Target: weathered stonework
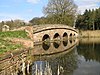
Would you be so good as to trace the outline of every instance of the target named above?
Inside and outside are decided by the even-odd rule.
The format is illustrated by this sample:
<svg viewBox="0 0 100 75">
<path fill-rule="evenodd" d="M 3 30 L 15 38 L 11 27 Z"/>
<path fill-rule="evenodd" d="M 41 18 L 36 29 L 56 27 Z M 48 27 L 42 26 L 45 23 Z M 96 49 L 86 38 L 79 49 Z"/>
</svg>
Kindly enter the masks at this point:
<svg viewBox="0 0 100 75">
<path fill-rule="evenodd" d="M 3 25 L 2 30 L 3 31 L 9 31 L 10 29 L 11 28 L 7 25 Z"/>
<path fill-rule="evenodd" d="M 13 38 L 11 41 L 14 43 L 18 43 L 22 44 L 25 48 L 33 48 L 34 45 L 32 40 L 28 40 L 27 38 L 27 40 L 25 39 Z"/>
<path fill-rule="evenodd" d="M 50 38 L 50 40 L 53 40 L 55 34 L 58 33 L 60 37 L 63 37 L 64 33 L 67 33 L 68 37 L 68 40 L 71 36 L 74 37 L 78 37 L 78 33 L 74 28 L 64 25 L 60 25 L 54 24 L 56 25 L 47 25 L 35 26 L 33 27 L 34 33 L 33 31 L 34 38 L 33 36 L 34 42 L 37 42 L 42 41 L 44 35 L 47 34 Z"/>
<path fill-rule="evenodd" d="M 16 31 L 25 30 L 27 32 L 27 36 L 31 39 L 33 39 L 33 26 L 24 26 L 16 29 L 10 30 L 12 31 Z"/>
<path fill-rule="evenodd" d="M 33 26 L 27 26 L 26 28 L 25 26 L 25 30 L 28 34 L 26 35 L 31 38 L 29 39 L 33 39 Z"/>
</svg>

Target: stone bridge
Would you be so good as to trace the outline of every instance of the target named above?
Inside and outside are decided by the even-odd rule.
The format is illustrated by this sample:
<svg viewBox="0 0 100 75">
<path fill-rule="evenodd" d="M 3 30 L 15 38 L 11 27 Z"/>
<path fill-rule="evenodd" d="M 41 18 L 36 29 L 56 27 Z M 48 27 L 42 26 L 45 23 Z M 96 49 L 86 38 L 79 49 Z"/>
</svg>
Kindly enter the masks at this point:
<svg viewBox="0 0 100 75">
<path fill-rule="evenodd" d="M 71 39 L 74 38 L 78 37 L 78 30 L 77 32 L 74 28 L 64 25 L 60 25 L 54 24 L 56 25 L 46 25 L 36 26 L 36 25 L 32 27 L 26 27 L 22 28 L 23 31 L 23 29 L 30 34 L 28 34 L 32 40 L 32 43 L 34 39 L 34 42 L 38 42 L 44 41 L 50 39 L 48 40 L 55 40 L 53 41 L 52 42 L 52 44 L 50 41 L 46 44 L 45 42 L 41 42 L 43 43 L 40 45 L 36 45 L 35 44 L 34 49 L 23 50 L 19 50 L 17 51 L 16 49 L 16 51 L 9 54 L 4 55 L 2 58 L 1 60 L 0 58 L 0 75 L 16 75 L 20 73 L 24 73 L 22 74 L 25 75 L 25 73 L 29 73 L 29 65 L 32 65 L 33 60 L 36 60 L 33 57 L 33 55 L 52 55 L 58 53 L 65 53 L 66 50 L 66 53 L 70 51 L 77 45 L 77 41 L 79 40 L 75 39 Z M 34 45 L 32 44 L 34 43 L 30 44 L 30 42 L 25 41 L 27 44 Z M 24 42 L 24 40 L 17 40 L 21 42 L 21 43 Z M 58 41 L 59 39 L 63 41 Z M 57 38 L 57 41 L 54 41 L 56 40 Z"/>
<path fill-rule="evenodd" d="M 52 40 L 59 39 L 63 40 L 65 38 L 69 39 L 70 38 L 74 38 L 78 37 L 78 31 L 73 28 L 66 25 L 56 24 L 52 25 L 45 25 L 37 26 L 39 25 L 33 26 L 33 36 L 34 42 L 39 42 L 47 40 L 47 39 Z"/>
</svg>

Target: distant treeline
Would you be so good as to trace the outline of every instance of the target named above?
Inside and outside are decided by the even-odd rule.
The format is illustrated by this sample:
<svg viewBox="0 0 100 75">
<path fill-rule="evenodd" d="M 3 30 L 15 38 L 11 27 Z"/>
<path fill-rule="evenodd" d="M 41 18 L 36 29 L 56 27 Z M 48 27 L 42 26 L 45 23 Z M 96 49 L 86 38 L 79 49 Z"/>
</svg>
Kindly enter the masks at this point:
<svg viewBox="0 0 100 75">
<path fill-rule="evenodd" d="M 37 17 L 36 17 L 29 21 L 34 25 L 45 24 L 63 24 L 73 26 L 74 22 L 74 21 L 76 17 L 75 17 L 77 9 L 77 5 L 75 4 L 74 0 L 49 0 L 47 5 L 43 8 L 43 12 L 45 15 L 45 17 L 39 17 L 41 18 Z"/>
<path fill-rule="evenodd" d="M 95 9 L 91 10 L 85 10 L 84 14 L 82 15 L 78 15 L 76 22 L 76 28 L 84 30 L 100 30 L 100 8 L 97 9 L 93 10 Z"/>
<path fill-rule="evenodd" d="M 84 14 L 80 15 L 79 14 L 76 18 L 77 12 L 77 6 L 74 2 L 74 0 L 49 0 L 48 4 L 43 8 L 43 11 L 45 16 L 41 17 L 35 17 L 31 20 L 29 22 L 31 23 L 25 23 L 24 21 L 20 20 L 3 21 L 0 23 L 0 30 L 2 30 L 2 26 L 5 25 L 7 25 L 11 28 L 9 29 L 13 29 L 21 26 L 31 25 L 35 25 L 48 24 L 62 24 L 72 26 L 74 26 L 79 29 L 86 30 L 100 30 L 100 8 L 93 10 L 95 9 L 91 10 L 85 10 Z M 76 24 L 75 22 L 76 19 Z"/>
<path fill-rule="evenodd" d="M 4 21 L 0 22 L 0 31 L 2 31 L 3 24 L 4 25 L 8 25 L 10 27 L 10 31 L 12 29 L 18 28 L 22 26 L 30 25 L 30 24 L 25 22 L 22 20 L 12 20 L 10 21 Z"/>
<path fill-rule="evenodd" d="M 43 17 L 36 17 L 29 21 L 31 23 L 27 25 L 34 25 L 49 24 L 63 24 L 73 26 L 74 22 L 76 18 L 77 8 L 78 8 L 74 1 L 75 0 L 49 0 L 47 5 L 43 7 L 43 11 L 44 15 Z M 17 28 L 15 27 L 25 26 L 26 24 L 26 23 L 20 20 L 13 20 L 15 21 L 11 20 L 12 21 L 6 21 L 5 23 L 3 20 L 0 24 L 0 31 L 2 27 L 2 25 L 7 25 L 12 29 Z"/>
<path fill-rule="evenodd" d="M 54 16 L 44 17 L 36 17 L 31 20 L 30 19 L 30 23 L 32 23 L 34 25 L 49 24 L 63 24 L 73 26 L 74 22 L 74 18 L 73 15 L 68 16 L 70 15 L 64 16 L 63 17 L 63 18 L 58 15 L 52 15 Z"/>
</svg>

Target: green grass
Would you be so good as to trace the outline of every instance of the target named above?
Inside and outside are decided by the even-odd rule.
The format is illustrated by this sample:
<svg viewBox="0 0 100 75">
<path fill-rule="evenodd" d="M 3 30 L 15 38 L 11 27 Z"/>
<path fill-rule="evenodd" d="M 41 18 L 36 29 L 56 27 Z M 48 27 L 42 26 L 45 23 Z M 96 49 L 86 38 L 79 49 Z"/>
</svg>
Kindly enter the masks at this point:
<svg viewBox="0 0 100 75">
<path fill-rule="evenodd" d="M 8 37 L 21 38 L 29 38 L 27 36 L 27 32 L 23 31 L 8 31 L 6 32 L 0 32 L 0 37 L 5 38 L 3 37 Z"/>
<path fill-rule="evenodd" d="M 0 54 L 2 54 L 6 52 L 12 51 L 16 49 L 17 49 L 24 47 L 20 44 L 18 44 L 12 43 L 12 42 L 8 40 L 4 40 L 3 38 L 0 38 Z"/>
<path fill-rule="evenodd" d="M 0 32 L 0 54 L 2 54 L 6 52 L 16 50 L 14 49 L 19 49 L 23 47 L 21 44 L 13 43 L 8 39 L 7 38 L 13 39 L 14 38 L 23 38 L 28 39 L 27 34 L 27 32 L 23 31 L 9 31 L 5 32 Z"/>
</svg>

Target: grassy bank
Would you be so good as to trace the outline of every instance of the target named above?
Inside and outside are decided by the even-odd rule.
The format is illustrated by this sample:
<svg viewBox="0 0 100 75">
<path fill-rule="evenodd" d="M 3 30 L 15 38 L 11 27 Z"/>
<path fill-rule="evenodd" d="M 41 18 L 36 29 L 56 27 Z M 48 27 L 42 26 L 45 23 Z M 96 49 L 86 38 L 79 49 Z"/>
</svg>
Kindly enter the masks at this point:
<svg viewBox="0 0 100 75">
<path fill-rule="evenodd" d="M 13 43 L 9 40 L 2 38 L 0 38 L 0 54 L 5 54 L 3 53 L 11 51 L 24 47 L 22 45 L 17 43 L 18 44 L 14 43 Z"/>
<path fill-rule="evenodd" d="M 100 38 L 100 30 L 96 30 L 92 31 L 93 30 L 88 30 L 86 31 L 80 31 L 80 37 L 91 38 Z"/>
<path fill-rule="evenodd" d="M 4 54 L 6 52 L 12 51 L 18 49 L 23 48 L 23 45 L 19 43 L 14 43 L 9 39 L 18 38 L 23 38 L 27 39 L 28 37 L 27 38 L 27 33 L 24 31 L 8 31 L 6 32 L 0 32 L 0 54 Z"/>
<path fill-rule="evenodd" d="M 28 34 L 24 31 L 9 31 L 5 32 L 0 32 L 0 37 L 2 38 L 6 37 L 17 38 L 28 38 L 27 35 Z"/>
</svg>

